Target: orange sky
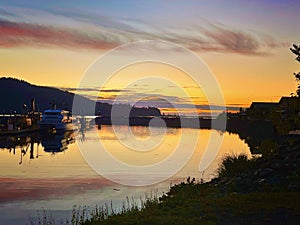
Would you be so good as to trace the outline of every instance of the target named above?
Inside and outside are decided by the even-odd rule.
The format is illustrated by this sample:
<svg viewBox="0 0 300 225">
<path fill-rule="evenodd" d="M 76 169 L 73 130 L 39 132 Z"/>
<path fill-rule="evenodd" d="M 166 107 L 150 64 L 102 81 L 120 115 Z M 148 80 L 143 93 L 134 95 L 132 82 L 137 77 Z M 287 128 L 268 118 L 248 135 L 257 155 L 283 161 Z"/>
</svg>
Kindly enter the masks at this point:
<svg viewBox="0 0 300 225">
<path fill-rule="evenodd" d="M 231 54 L 213 53 L 197 53 L 206 63 L 213 72 L 217 79 L 222 89 L 227 104 L 243 104 L 247 105 L 254 101 L 277 101 L 283 95 L 287 96 L 296 90 L 296 83 L 292 74 L 299 70 L 299 66 L 292 55 L 287 48 L 281 48 L 275 52 L 272 56 L 243 56 Z M 18 49 L 0 49 L 1 72 L 3 76 L 10 76 L 20 78 L 34 84 L 40 85 L 64 87 L 77 87 L 80 80 L 89 66 L 103 52 L 91 51 L 82 51 L 78 52 L 64 49 L 47 49 L 22 48 Z M 183 86 L 189 85 L 189 81 L 181 78 L 177 81 Z M 111 84 L 111 88 L 120 88 L 120 84 L 117 82 Z M 157 73 L 160 68 L 157 64 L 157 68 L 152 68 L 149 72 L 150 75 L 153 71 Z M 165 71 L 161 70 L 161 75 L 170 75 L 170 71 Z M 144 73 L 142 69 L 140 74 Z"/>
</svg>

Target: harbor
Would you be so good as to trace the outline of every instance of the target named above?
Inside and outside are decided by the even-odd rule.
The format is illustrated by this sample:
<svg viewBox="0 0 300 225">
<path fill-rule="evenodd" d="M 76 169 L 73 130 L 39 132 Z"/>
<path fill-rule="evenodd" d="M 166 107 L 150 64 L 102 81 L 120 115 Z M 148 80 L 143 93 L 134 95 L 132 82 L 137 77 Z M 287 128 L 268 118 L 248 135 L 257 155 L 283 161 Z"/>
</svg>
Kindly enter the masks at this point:
<svg viewBox="0 0 300 225">
<path fill-rule="evenodd" d="M 75 115 L 73 116 L 69 111 L 57 108 L 55 104 L 51 104 L 49 108 L 43 111 L 43 113 L 36 111 L 35 100 L 33 97 L 31 100 L 31 105 L 29 111 L 25 105 L 24 108 L 24 113 L 20 114 L 15 112 L 13 113 L 0 115 L 0 136 L 7 135 L 15 135 L 39 131 L 45 132 L 51 132 L 72 130 L 76 130 L 86 126 L 87 123 L 96 124 L 100 130 L 102 125 L 117 125 L 140 126 L 162 127 L 175 128 L 194 128 L 211 129 L 214 121 L 209 117 L 205 118 L 201 117 L 175 116 L 167 115 L 161 115 L 159 110 L 159 115 L 145 114 L 144 116 L 136 116 L 125 117 L 121 115 L 115 118 L 108 115 L 103 116 L 101 115 L 97 116 Z M 144 108 L 136 108 L 140 110 L 144 110 Z"/>
<path fill-rule="evenodd" d="M 31 98 L 31 105 L 29 111 L 24 103 L 24 113 L 20 114 L 14 113 L 0 115 L 0 136 L 11 135 L 17 135 L 35 132 L 46 132 L 53 133 L 59 131 L 72 131 L 78 129 L 75 123 L 84 120 L 76 120 L 73 124 L 73 119 L 71 114 L 68 110 L 56 109 L 56 104 L 51 104 L 49 109 L 44 110 L 43 113 L 35 111 L 35 98 Z"/>
<path fill-rule="evenodd" d="M 24 133 L 34 132 L 39 130 L 39 123 L 42 114 L 40 112 L 36 112 L 35 107 L 35 100 L 33 97 L 31 100 L 31 105 L 29 110 L 25 104 L 23 105 L 23 109 L 24 113 L 20 114 L 15 111 L 8 114 L 3 113 L 0 117 L 0 135 L 16 135 Z"/>
</svg>

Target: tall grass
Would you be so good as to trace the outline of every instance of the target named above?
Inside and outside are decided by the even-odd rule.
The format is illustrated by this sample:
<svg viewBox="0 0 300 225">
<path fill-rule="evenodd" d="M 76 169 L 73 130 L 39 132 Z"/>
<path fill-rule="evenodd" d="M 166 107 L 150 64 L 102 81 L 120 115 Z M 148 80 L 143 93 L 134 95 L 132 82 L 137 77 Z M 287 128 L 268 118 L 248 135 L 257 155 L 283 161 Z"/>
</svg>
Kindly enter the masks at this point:
<svg viewBox="0 0 300 225">
<path fill-rule="evenodd" d="M 127 195 L 125 202 L 124 200 L 120 209 L 114 208 L 112 201 L 108 204 L 106 203 L 100 206 L 96 206 L 92 209 L 86 206 L 82 206 L 84 207 L 74 205 L 71 212 L 71 217 L 57 221 L 53 216 L 50 210 L 45 210 L 44 208 L 41 210 L 37 210 L 37 213 L 35 217 L 30 217 L 28 225 L 79 225 L 84 223 L 86 224 L 90 223 L 92 224 L 96 222 L 102 222 L 110 217 L 115 216 L 120 214 L 125 215 L 123 214 L 128 214 L 144 210 L 152 206 L 158 204 L 159 200 L 157 192 L 152 192 L 149 194 L 145 194 L 145 197 L 140 197 L 139 201 L 135 200 L 132 196 L 130 199 Z"/>
<path fill-rule="evenodd" d="M 35 218 L 31 217 L 29 219 L 29 225 L 55 225 L 55 220 L 53 216 L 52 215 L 51 211 L 48 211 L 43 208 L 42 210 L 37 210 L 37 214 Z"/>
</svg>

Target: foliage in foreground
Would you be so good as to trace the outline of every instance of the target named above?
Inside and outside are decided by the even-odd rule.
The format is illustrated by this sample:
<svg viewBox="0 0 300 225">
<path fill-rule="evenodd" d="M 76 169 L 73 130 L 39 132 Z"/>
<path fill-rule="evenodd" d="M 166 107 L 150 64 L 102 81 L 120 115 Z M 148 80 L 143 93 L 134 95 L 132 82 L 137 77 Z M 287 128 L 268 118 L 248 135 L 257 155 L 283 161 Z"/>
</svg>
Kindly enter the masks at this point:
<svg viewBox="0 0 300 225">
<path fill-rule="evenodd" d="M 293 44 L 293 47 L 291 48 L 290 49 L 292 53 L 296 55 L 296 59 L 299 63 L 300 61 L 300 45 Z M 296 73 L 294 73 L 294 75 L 298 84 L 298 87 L 296 93 L 299 98 L 300 96 L 300 72 Z"/>
</svg>

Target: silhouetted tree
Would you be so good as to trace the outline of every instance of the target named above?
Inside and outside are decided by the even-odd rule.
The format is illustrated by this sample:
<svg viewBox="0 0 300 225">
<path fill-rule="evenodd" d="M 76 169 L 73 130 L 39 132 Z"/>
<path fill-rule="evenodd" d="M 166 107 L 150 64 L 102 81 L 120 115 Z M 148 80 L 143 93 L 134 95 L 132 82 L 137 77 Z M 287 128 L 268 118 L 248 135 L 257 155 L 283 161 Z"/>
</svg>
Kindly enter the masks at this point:
<svg viewBox="0 0 300 225">
<path fill-rule="evenodd" d="M 295 44 L 294 43 L 292 48 L 290 48 L 291 52 L 295 54 L 296 55 L 296 59 L 299 63 L 300 61 L 300 45 L 298 46 Z M 296 92 L 298 97 L 300 97 L 300 72 L 296 73 L 294 73 L 294 75 L 298 84 L 298 88 Z"/>
</svg>

